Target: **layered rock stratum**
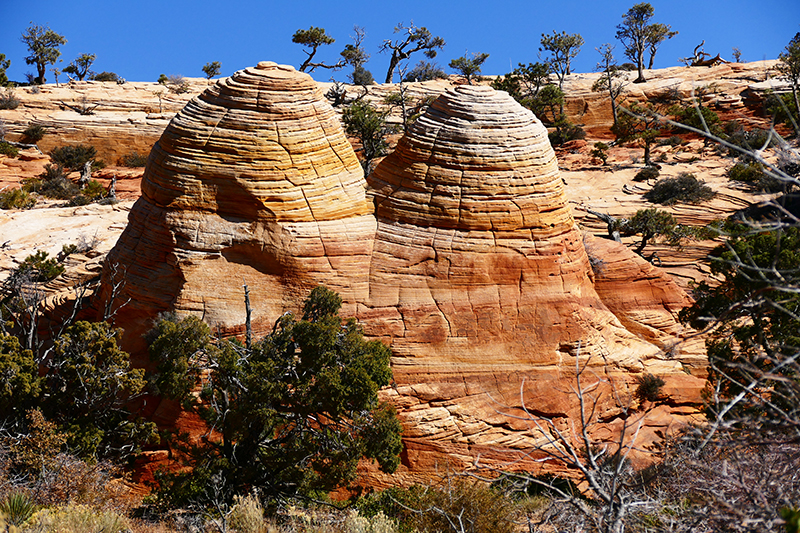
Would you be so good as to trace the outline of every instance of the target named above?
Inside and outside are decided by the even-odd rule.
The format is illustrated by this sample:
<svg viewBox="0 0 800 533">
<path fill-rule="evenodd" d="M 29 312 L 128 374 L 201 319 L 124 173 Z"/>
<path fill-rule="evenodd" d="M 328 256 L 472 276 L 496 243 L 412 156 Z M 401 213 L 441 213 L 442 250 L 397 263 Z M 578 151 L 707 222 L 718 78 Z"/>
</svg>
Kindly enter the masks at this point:
<svg viewBox="0 0 800 533">
<path fill-rule="evenodd" d="M 359 313 L 367 332 L 391 344 L 396 387 L 392 394 L 407 422 L 405 465 L 410 472 L 429 471 L 446 456 L 458 470 L 470 465 L 478 457 L 497 468 L 543 443 L 528 412 L 543 413 L 566 420 L 577 415 L 578 398 L 569 392 L 574 383 L 576 359 L 590 371 L 609 376 L 603 386 L 630 395 L 631 373 L 655 372 L 683 383 L 684 401 L 697 392 L 698 380 L 684 375 L 675 350 L 682 333 L 675 314 L 691 302 L 681 290 L 646 262 L 619 245 L 594 246 L 591 261 L 572 216 L 554 152 L 540 121 L 506 94 L 484 86 L 462 86 L 443 93 L 368 178 L 378 223 L 371 265 L 370 298 Z M 619 297 L 614 283 L 626 275 L 637 288 L 629 297 Z M 594 265 L 599 265 L 606 259 L 598 292 Z M 535 454 L 522 461 L 529 469 L 543 456 Z"/>
<path fill-rule="evenodd" d="M 131 211 L 129 224 L 107 261 L 125 268 L 125 299 L 131 299 L 120 318 L 132 343 L 149 326 L 155 312 L 173 310 L 179 313 L 196 313 L 210 324 L 228 329 L 244 324 L 244 284 L 249 287 L 254 323 L 268 326 L 286 309 L 295 309 L 312 287 L 323 283 L 340 293 L 349 305 L 344 312 L 354 313 L 352 302 L 365 298 L 375 220 L 366 197 L 362 170 L 335 114 L 312 79 L 289 68 L 264 61 L 222 80 L 189 102 L 173 119 L 151 152 L 142 183 L 142 195 Z"/>
<path fill-rule="evenodd" d="M 239 72 L 204 91 L 175 116 L 151 152 L 142 183 L 142 195 L 131 210 L 128 225 L 106 261 L 105 298 L 109 298 L 114 272 L 124 272 L 125 283 L 117 297 L 128 302 L 117 317 L 131 349 L 142 350 L 142 335 L 159 311 L 197 314 L 213 326 L 235 334 L 245 321 L 244 284 L 248 285 L 256 329 L 266 330 L 283 312 L 296 310 L 311 287 L 323 283 L 343 296 L 343 315 L 358 317 L 368 335 L 391 344 L 396 385 L 382 394 L 396 404 L 405 427 L 403 465 L 393 480 L 369 472 L 375 484 L 414 481 L 443 467 L 464 468 L 478 457 L 498 467 L 542 443 L 524 409 L 548 414 L 566 423 L 577 415 L 578 401 L 570 392 L 577 362 L 599 379 L 598 388 L 631 398 L 635 377 L 646 371 L 664 376 L 672 399 L 642 424 L 645 441 L 693 410 L 702 380 L 684 373 L 682 362 L 696 362 L 699 355 L 675 347 L 683 334 L 674 316 L 688 301 L 680 289 L 651 267 L 647 271 L 623 245 L 594 246 L 591 258 L 571 212 L 555 155 L 542 122 L 504 93 L 485 87 L 460 86 L 441 95 L 369 177 L 369 187 L 334 112 L 311 77 L 268 61 Z M 610 393 L 601 406 L 606 422 L 596 435 L 611 439 L 622 412 Z M 630 269 L 635 272 L 636 296 L 617 298 L 614 288 Z M 534 453 L 516 467 L 536 467 Z M 592 269 L 608 256 L 607 270 Z"/>
</svg>

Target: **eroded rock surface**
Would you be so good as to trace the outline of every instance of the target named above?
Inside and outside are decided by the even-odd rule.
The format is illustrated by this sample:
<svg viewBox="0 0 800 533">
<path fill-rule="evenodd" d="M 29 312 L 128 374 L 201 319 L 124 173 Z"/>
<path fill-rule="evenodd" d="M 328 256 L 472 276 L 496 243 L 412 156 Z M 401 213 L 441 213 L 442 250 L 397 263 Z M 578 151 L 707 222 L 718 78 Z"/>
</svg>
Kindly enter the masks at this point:
<svg viewBox="0 0 800 533">
<path fill-rule="evenodd" d="M 612 439 L 622 416 L 618 400 L 631 401 L 635 375 L 656 371 L 667 381 L 672 403 L 644 422 L 642 439 L 649 439 L 691 410 L 703 381 L 683 373 L 680 354 L 669 342 L 680 332 L 673 314 L 688 301 L 680 290 L 621 251 L 595 246 L 614 266 L 596 290 L 597 280 L 581 234 L 570 211 L 555 156 L 541 122 L 504 93 L 485 87 L 461 86 L 443 93 L 369 178 L 369 198 L 361 168 L 334 113 L 311 78 L 290 68 L 263 62 L 221 81 L 194 99 L 174 118 L 151 153 L 142 184 L 142 196 L 131 210 L 130 222 L 107 262 L 125 269 L 124 297 L 131 300 L 118 317 L 130 349 L 143 349 L 141 337 L 158 311 L 196 314 L 232 333 L 244 323 L 243 284 L 249 285 L 256 329 L 266 330 L 284 311 L 296 311 L 312 286 L 323 283 L 343 296 L 345 316 L 358 316 L 367 334 L 391 343 L 396 386 L 383 394 L 397 406 L 406 430 L 402 471 L 391 480 L 370 472 L 373 484 L 411 481 L 429 475 L 445 464 L 461 469 L 479 457 L 499 467 L 542 442 L 524 409 L 547 414 L 566 424 L 577 416 L 578 401 L 570 392 L 578 362 L 607 394 L 600 407 L 606 421 L 595 434 Z M 630 274 L 638 287 L 634 299 L 616 298 L 613 286 Z M 535 467 L 535 454 L 517 466 Z"/>
<path fill-rule="evenodd" d="M 255 323 L 268 327 L 286 309 L 296 309 L 312 286 L 323 283 L 338 291 L 350 303 L 366 297 L 368 272 L 375 221 L 366 197 L 362 170 L 331 106 L 326 102 L 315 81 L 291 68 L 265 62 L 218 82 L 193 100 L 174 118 L 151 153 L 142 184 L 142 196 L 132 209 L 129 225 L 108 260 L 126 266 L 126 294 L 132 300 L 123 312 L 128 314 L 130 338 L 141 334 L 156 311 L 195 312 L 212 325 L 228 329 L 243 324 L 245 313 L 243 284 L 249 285 Z M 344 311 L 354 313 L 352 305 Z"/>
<path fill-rule="evenodd" d="M 700 379 L 685 377 L 677 360 L 663 351 L 679 331 L 674 313 L 690 301 L 678 287 L 633 258 L 627 250 L 607 250 L 618 269 L 603 280 L 601 294 L 595 288 L 594 274 L 580 233 L 569 210 L 555 155 L 540 121 L 505 94 L 486 87 L 461 86 L 441 95 L 368 179 L 378 222 L 370 274 L 370 298 L 358 311 L 367 332 L 391 343 L 396 387 L 393 396 L 407 425 L 405 466 L 412 472 L 434 469 L 436 462 L 447 456 L 456 469 L 470 465 L 478 455 L 497 466 L 541 441 L 523 409 L 566 418 L 577 416 L 577 398 L 569 392 L 574 383 L 576 357 L 597 373 L 611 377 L 604 385 L 630 395 L 631 375 L 651 367 L 688 383 L 689 396 L 697 392 Z M 612 284 L 615 275 L 630 276 L 640 289 L 631 299 L 617 299 Z M 606 295 L 618 316 L 607 307 L 601 295 Z"/>
</svg>

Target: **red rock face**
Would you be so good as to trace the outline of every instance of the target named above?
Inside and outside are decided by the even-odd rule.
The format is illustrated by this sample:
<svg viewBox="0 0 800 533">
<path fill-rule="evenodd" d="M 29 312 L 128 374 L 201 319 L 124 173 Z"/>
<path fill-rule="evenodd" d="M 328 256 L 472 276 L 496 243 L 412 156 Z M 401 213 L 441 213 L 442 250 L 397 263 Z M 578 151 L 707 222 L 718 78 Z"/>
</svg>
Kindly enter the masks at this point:
<svg viewBox="0 0 800 533">
<path fill-rule="evenodd" d="M 556 159 L 541 122 L 505 94 L 486 87 L 463 86 L 443 93 L 369 178 L 370 205 L 361 169 L 333 111 L 309 77 L 286 67 L 263 63 L 235 74 L 191 101 L 172 122 L 151 154 L 142 185 L 142 197 L 131 212 L 130 223 L 108 261 L 127 268 L 125 294 L 131 301 L 119 319 L 133 345 L 156 313 L 166 309 L 195 314 L 232 332 L 244 322 L 243 283 L 248 284 L 257 325 L 270 326 L 285 310 L 296 311 L 312 286 L 323 283 L 343 295 L 345 316 L 357 316 L 367 334 L 391 344 L 396 387 L 383 392 L 398 408 L 405 426 L 403 468 L 393 479 L 369 473 L 371 483 L 391 483 L 429 477 L 444 462 L 460 469 L 478 457 L 499 466 L 542 441 L 529 422 L 518 418 L 524 407 L 568 422 L 577 416 L 578 401 L 570 392 L 577 362 L 608 378 L 601 386 L 630 398 L 634 374 L 647 370 L 671 378 L 679 404 L 696 400 L 701 380 L 685 376 L 678 361 L 661 350 L 678 331 L 673 312 L 687 301 L 681 291 L 618 250 L 594 246 L 601 258 L 609 255 L 600 290 L 584 242 L 568 208 Z M 609 421 L 599 434 L 613 438 L 619 407 L 610 394 L 601 406 Z M 630 278 L 638 288 L 634 298 L 616 297 L 617 287 Z M 652 435 L 670 413 L 663 413 L 641 433 Z"/>
</svg>

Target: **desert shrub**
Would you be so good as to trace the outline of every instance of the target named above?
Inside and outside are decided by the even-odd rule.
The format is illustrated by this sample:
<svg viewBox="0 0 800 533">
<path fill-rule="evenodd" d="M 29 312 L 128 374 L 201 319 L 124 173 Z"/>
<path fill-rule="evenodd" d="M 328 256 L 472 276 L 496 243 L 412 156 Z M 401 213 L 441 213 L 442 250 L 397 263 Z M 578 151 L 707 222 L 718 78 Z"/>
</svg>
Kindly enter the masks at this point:
<svg viewBox="0 0 800 533">
<path fill-rule="evenodd" d="M 607 164 L 609 146 L 605 143 L 601 142 L 595 142 L 594 147 L 590 153 L 593 158 L 601 160 L 603 165 Z"/>
<path fill-rule="evenodd" d="M 638 182 L 642 182 L 658 178 L 660 172 L 658 168 L 654 166 L 647 166 L 643 168 L 634 176 L 633 181 Z"/>
<path fill-rule="evenodd" d="M 34 191 L 48 198 L 63 200 L 69 200 L 81 191 L 79 187 L 65 176 L 63 174 L 50 179 L 45 179 L 38 182 L 38 186 Z M 25 182 L 24 187 L 36 187 L 36 180 L 29 182 Z"/>
<path fill-rule="evenodd" d="M 725 124 L 725 139 L 730 143 L 747 150 L 756 150 L 774 145 L 775 141 L 771 136 L 771 132 L 765 129 L 755 128 L 751 130 L 745 130 L 739 122 L 732 121 Z M 740 152 L 734 149 L 729 149 L 729 155 L 736 156 L 741 156 Z"/>
<path fill-rule="evenodd" d="M 427 81 L 438 79 L 446 79 L 447 75 L 443 69 L 437 64 L 433 62 L 423 61 L 419 61 L 413 69 L 407 72 L 403 79 L 404 82 Z"/>
<path fill-rule="evenodd" d="M 167 86 L 168 91 L 175 94 L 183 94 L 189 92 L 190 88 L 188 82 L 184 79 L 182 75 L 169 75 L 166 80 L 163 84 Z M 159 83 L 162 83 L 160 78 L 159 79 Z"/>
<path fill-rule="evenodd" d="M 148 156 L 140 154 L 137 152 L 132 152 L 122 157 L 119 162 L 121 166 L 132 168 L 142 167 L 146 166 Z"/>
<path fill-rule="evenodd" d="M 700 105 L 696 107 L 690 104 L 685 106 L 681 105 L 674 105 L 669 108 L 670 113 L 674 116 L 677 122 L 704 131 L 708 129 L 712 134 L 719 135 L 723 130 L 721 122 L 717 113 L 708 107 Z"/>
<path fill-rule="evenodd" d="M 36 199 L 31 196 L 28 192 L 18 188 L 14 188 L 6 191 L 0 192 L 0 209 L 27 209 L 33 207 L 36 203 Z"/>
<path fill-rule="evenodd" d="M 46 282 L 56 278 L 64 272 L 64 267 L 54 258 L 49 258 L 49 254 L 44 251 L 38 251 L 26 257 L 18 267 L 12 272 L 11 277 L 20 276 L 24 276 L 35 282 Z"/>
<path fill-rule="evenodd" d="M 583 139 L 586 137 L 586 133 L 581 126 L 574 124 L 568 119 L 566 115 L 562 115 L 553 125 L 557 128 L 556 131 L 550 132 L 548 135 L 551 144 L 555 146 L 560 145 L 572 140 Z"/>
<path fill-rule="evenodd" d="M 660 180 L 653 186 L 651 190 L 644 194 L 644 198 L 651 202 L 666 205 L 671 205 L 679 202 L 694 203 L 698 203 L 713 198 L 716 193 L 701 180 L 698 180 L 693 174 L 687 173 L 681 173 L 677 178 L 665 178 Z"/>
<path fill-rule="evenodd" d="M 70 199 L 69 204 L 71 206 L 76 206 L 85 205 L 99 200 L 105 197 L 107 193 L 105 187 L 96 180 L 90 180 L 86 186 Z"/>
<path fill-rule="evenodd" d="M 103 71 L 103 72 L 91 75 L 90 79 L 94 81 L 105 82 L 120 82 L 120 77 L 116 73 L 112 72 Z"/>
<path fill-rule="evenodd" d="M 22 492 L 13 492 L 6 496 L 4 500 L 0 503 L 0 514 L 4 515 L 6 521 L 8 525 L 19 527 L 30 519 L 37 510 L 38 506 L 28 495 Z"/>
<path fill-rule="evenodd" d="M 82 169 L 86 163 L 90 161 L 95 165 L 97 153 L 94 147 L 86 145 L 75 145 L 73 146 L 64 146 L 56 148 L 50 154 L 51 160 L 56 164 L 73 171 Z"/>
<path fill-rule="evenodd" d="M 20 103 L 19 99 L 15 96 L 13 88 L 9 87 L 0 92 L 0 110 L 12 110 L 18 107 Z"/>
<path fill-rule="evenodd" d="M 229 523 L 232 529 L 238 533 L 262 533 L 267 531 L 264 516 L 264 510 L 257 496 L 250 494 L 243 497 L 239 495 L 234 497 L 234 506 L 231 511 L 229 518 Z"/>
<path fill-rule="evenodd" d="M 639 400 L 655 402 L 661 398 L 662 394 L 662 389 L 665 384 L 664 380 L 661 378 L 648 373 L 646 373 L 636 378 L 637 387 L 635 391 L 636 396 Z"/>
<path fill-rule="evenodd" d="M 9 143 L 4 141 L 0 141 L 0 155 L 4 155 L 11 158 L 16 158 L 19 154 L 19 150 L 14 146 Z"/>
<path fill-rule="evenodd" d="M 44 531 L 56 533 L 119 533 L 130 530 L 130 525 L 124 516 L 112 510 L 95 509 L 85 505 L 72 504 L 52 509 L 46 509 L 38 512 L 32 517 L 30 522 L 34 531 Z"/>
<path fill-rule="evenodd" d="M 360 65 L 354 67 L 353 73 L 350 76 L 351 82 L 355 85 L 363 86 L 374 85 L 375 83 L 372 73 Z"/>
<path fill-rule="evenodd" d="M 42 139 L 46 133 L 45 129 L 42 125 L 38 124 L 30 124 L 23 132 L 23 137 L 27 142 L 32 143 L 36 143 Z"/>
<path fill-rule="evenodd" d="M 398 529 L 395 521 L 385 516 L 383 512 L 379 511 L 376 515 L 369 517 L 361 516 L 357 510 L 349 511 L 342 524 L 341 533 L 396 533 Z"/>
<path fill-rule="evenodd" d="M 768 174 L 760 163 L 753 161 L 745 161 L 743 162 L 738 162 L 729 170 L 728 175 L 729 179 L 747 184 L 752 187 L 758 190 L 768 192 L 781 192 L 788 184 Z"/>
<path fill-rule="evenodd" d="M 400 522 L 399 531 L 415 531 L 458 532 L 459 517 L 467 531 L 475 532 L 510 533 L 517 531 L 515 522 L 519 509 L 513 499 L 503 490 L 490 487 L 484 483 L 462 478 L 451 478 L 435 487 L 412 486 L 406 489 L 388 489 L 364 499 L 359 503 L 359 510 L 365 516 L 376 516 L 380 511 Z"/>
<path fill-rule="evenodd" d="M 678 135 L 675 135 L 659 140 L 657 144 L 660 146 L 677 146 L 682 144 L 683 140 Z"/>
</svg>

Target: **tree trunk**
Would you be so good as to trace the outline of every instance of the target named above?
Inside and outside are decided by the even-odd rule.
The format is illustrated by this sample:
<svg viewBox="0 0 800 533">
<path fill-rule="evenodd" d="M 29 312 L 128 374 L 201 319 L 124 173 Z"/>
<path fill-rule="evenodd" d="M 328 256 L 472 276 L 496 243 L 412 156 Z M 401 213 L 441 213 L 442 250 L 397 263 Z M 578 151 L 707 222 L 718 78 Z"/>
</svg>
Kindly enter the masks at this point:
<svg viewBox="0 0 800 533">
<path fill-rule="evenodd" d="M 641 83 L 646 81 L 643 73 L 644 67 L 644 61 L 643 52 L 639 51 L 637 54 L 637 62 L 638 78 L 632 83 Z"/>
<path fill-rule="evenodd" d="M 645 140 L 644 147 L 644 162 L 645 166 L 652 166 L 651 157 L 651 143 L 646 141 Z"/>
<path fill-rule="evenodd" d="M 798 99 L 797 84 L 792 82 L 792 91 L 795 104 L 796 107 L 795 112 L 795 123 L 796 134 L 800 136 L 800 100 Z"/>
<path fill-rule="evenodd" d="M 392 83 L 394 71 L 396 67 L 400 60 L 395 51 L 390 58 L 390 62 L 385 81 L 384 83 Z"/>
<path fill-rule="evenodd" d="M 607 72 L 608 80 L 608 85 L 609 93 L 611 101 L 611 105 L 613 120 L 613 126 L 615 130 L 617 123 L 617 112 L 615 100 L 613 81 L 613 78 L 610 72 Z"/>
</svg>

